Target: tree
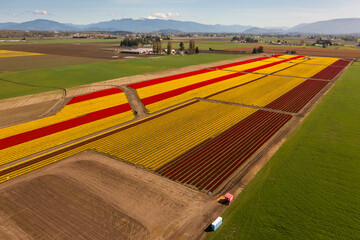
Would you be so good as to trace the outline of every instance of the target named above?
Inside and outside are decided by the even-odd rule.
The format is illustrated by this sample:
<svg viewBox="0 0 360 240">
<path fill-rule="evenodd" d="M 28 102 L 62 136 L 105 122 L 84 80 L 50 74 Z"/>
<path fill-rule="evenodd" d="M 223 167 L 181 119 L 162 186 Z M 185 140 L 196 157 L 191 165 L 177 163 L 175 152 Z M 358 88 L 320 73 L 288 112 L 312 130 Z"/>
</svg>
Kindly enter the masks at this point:
<svg viewBox="0 0 360 240">
<path fill-rule="evenodd" d="M 253 48 L 252 54 L 256 54 L 257 52 L 257 48 L 255 48 L 257 47 Z"/>
<path fill-rule="evenodd" d="M 179 50 L 182 51 L 185 49 L 184 44 L 183 42 L 180 42 L 179 46 L 180 46 Z"/>
<path fill-rule="evenodd" d="M 161 49 L 162 51 L 161 45 L 161 41 L 157 41 L 157 40 L 153 42 L 153 53 L 156 54 L 161 54 Z"/>
<path fill-rule="evenodd" d="M 172 52 L 172 42 L 170 41 L 168 41 L 167 49 L 167 53 L 169 56 Z"/>
<path fill-rule="evenodd" d="M 258 53 L 263 53 L 264 51 L 263 52 L 263 47 L 261 45 L 258 49 Z"/>
<path fill-rule="evenodd" d="M 157 41 L 157 53 L 160 54 L 161 54 L 162 50 L 162 46 L 161 41 Z"/>
<path fill-rule="evenodd" d="M 189 52 L 190 54 L 194 54 L 195 52 L 195 41 L 194 40 L 190 40 L 189 47 Z"/>
<path fill-rule="evenodd" d="M 199 48 L 197 46 L 195 49 L 195 53 L 198 54 L 200 53 Z"/>
<path fill-rule="evenodd" d="M 153 54 L 157 54 L 157 43 L 155 40 L 153 43 Z"/>
</svg>

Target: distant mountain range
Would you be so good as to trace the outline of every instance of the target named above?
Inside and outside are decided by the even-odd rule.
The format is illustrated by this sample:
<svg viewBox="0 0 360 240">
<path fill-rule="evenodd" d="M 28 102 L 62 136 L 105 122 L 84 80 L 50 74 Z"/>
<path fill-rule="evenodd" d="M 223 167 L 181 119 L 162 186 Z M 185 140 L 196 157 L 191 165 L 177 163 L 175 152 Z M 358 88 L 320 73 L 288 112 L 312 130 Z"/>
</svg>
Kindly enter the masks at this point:
<svg viewBox="0 0 360 240">
<path fill-rule="evenodd" d="M 0 29 L 7 30 L 31 30 L 54 31 L 120 31 L 143 32 L 164 32 L 168 33 L 189 32 L 238 33 L 251 33 L 255 34 L 268 33 L 277 33 L 281 34 L 288 33 L 341 34 L 356 34 L 360 33 L 360 18 L 355 18 L 337 19 L 304 24 L 300 24 L 288 29 L 279 27 L 265 28 L 261 28 L 252 26 L 238 25 L 222 25 L 218 24 L 214 25 L 203 24 L 189 21 L 165 20 L 159 19 L 135 19 L 123 18 L 125 19 L 114 20 L 84 25 L 76 25 L 69 23 L 61 23 L 54 21 L 42 19 L 20 23 L 9 22 L 5 23 L 0 23 Z"/>
<path fill-rule="evenodd" d="M 319 21 L 314 23 L 304 24 L 300 24 L 291 28 L 287 30 L 290 32 L 308 33 L 331 34 L 351 34 L 360 33 L 360 18 L 345 18 L 343 19 L 336 19 L 324 21 Z"/>
<path fill-rule="evenodd" d="M 51 31 L 78 31 L 79 29 L 73 26 L 56 22 L 54 21 L 42 19 L 38 19 L 36 20 L 19 23 L 7 22 L 9 23 L 0 23 L 0 29 L 11 30 L 32 30 Z"/>
</svg>

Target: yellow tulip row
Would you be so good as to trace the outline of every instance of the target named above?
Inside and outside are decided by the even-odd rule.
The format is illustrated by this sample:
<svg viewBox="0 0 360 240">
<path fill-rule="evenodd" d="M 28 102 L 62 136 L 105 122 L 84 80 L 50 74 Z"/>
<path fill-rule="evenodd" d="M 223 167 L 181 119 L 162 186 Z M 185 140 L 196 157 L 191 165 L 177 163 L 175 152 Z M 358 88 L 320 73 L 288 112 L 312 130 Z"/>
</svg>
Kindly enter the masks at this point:
<svg viewBox="0 0 360 240">
<path fill-rule="evenodd" d="M 301 78 L 289 78 L 272 76 L 268 76 L 259 80 L 230 90 L 219 94 L 212 97 L 210 99 L 222 101 L 231 102 L 262 107 L 263 107 L 272 102 L 281 96 L 297 86 L 306 80 Z"/>
<path fill-rule="evenodd" d="M 330 65 L 339 60 L 338 58 L 321 57 L 310 57 L 309 60 L 305 61 L 306 64 L 311 64 L 326 65 Z"/>
<path fill-rule="evenodd" d="M 233 74 L 232 72 L 222 71 L 214 71 L 216 70 L 208 72 L 178 79 L 173 80 L 166 82 L 153 85 L 137 89 L 138 94 L 141 99 L 166 92 L 169 91 L 180 88 L 190 85 L 206 81 L 212 79 L 229 75 Z"/>
<path fill-rule="evenodd" d="M 130 110 L 126 112 L 85 124 L 55 133 L 19 144 L 0 150 L 0 165 L 2 165 L 25 157 L 48 149 L 68 142 L 103 130 L 120 124 L 129 121 L 133 119 L 133 114 Z"/>
<path fill-rule="evenodd" d="M 248 108 L 212 103 L 195 101 L 194 103 L 161 116 L 128 128 L 111 135 L 86 144 L 53 157 L 4 175 L 0 177 L 0 183 L 8 180 L 65 158 L 80 152 L 91 149 L 103 153 L 108 154 L 133 164 L 138 165 L 154 170 L 172 160 L 203 141 L 219 134 L 258 110 Z M 31 161 L 31 159 L 24 162 Z"/>
<path fill-rule="evenodd" d="M 269 58 L 269 59 L 258 61 L 241 65 L 234 66 L 232 67 L 225 68 L 222 70 L 236 71 L 240 72 L 243 71 L 247 71 L 247 70 L 259 67 L 272 63 L 284 61 L 284 59 L 276 58 Z M 293 55 L 292 57 L 294 57 Z"/>
<path fill-rule="evenodd" d="M 338 60 L 339 59 L 333 58 L 324 58 L 322 63 L 320 66 L 319 62 L 319 58 L 314 58 L 310 60 L 309 60 L 285 70 L 277 72 L 276 74 L 278 75 L 289 76 L 295 76 L 299 77 L 310 78 L 316 74 L 317 73 L 324 69 L 329 65 L 330 65 Z"/>
<path fill-rule="evenodd" d="M 254 71 L 254 73 L 269 74 L 277 74 L 277 72 L 281 71 L 288 68 L 291 69 L 295 67 L 298 63 L 299 65 L 299 61 L 289 61 L 287 62 L 279 63 L 279 64 L 266 68 L 261 69 Z M 304 60 L 300 61 L 300 62 L 304 62 L 302 61 Z"/>
<path fill-rule="evenodd" d="M 45 54 L 37 53 L 28 52 L 16 51 L 0 50 L 0 58 L 11 57 L 28 56 L 44 55 Z"/>
<path fill-rule="evenodd" d="M 111 95 L 102 97 L 85 101 L 67 105 L 59 112 L 55 115 L 20 124 L 1 129 L 0 130 L 0 139 L 29 131 L 57 123 L 83 115 L 100 110 L 123 104 L 128 102 L 124 93 L 118 93 Z"/>
<path fill-rule="evenodd" d="M 229 80 L 222 81 L 205 86 L 191 90 L 175 96 L 159 101 L 146 105 L 146 107 L 150 113 L 153 113 L 175 105 L 191 99 L 198 98 L 204 98 L 215 93 L 237 86 L 262 77 L 262 76 L 251 74 L 247 74 L 240 76 L 228 79 Z"/>
</svg>

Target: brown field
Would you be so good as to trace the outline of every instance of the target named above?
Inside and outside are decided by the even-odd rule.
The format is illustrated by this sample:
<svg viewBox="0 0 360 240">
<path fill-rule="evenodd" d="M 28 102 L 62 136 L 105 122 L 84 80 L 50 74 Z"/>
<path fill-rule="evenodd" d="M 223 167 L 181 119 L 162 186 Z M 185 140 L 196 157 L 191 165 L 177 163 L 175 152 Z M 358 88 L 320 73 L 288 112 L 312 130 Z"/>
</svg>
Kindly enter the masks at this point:
<svg viewBox="0 0 360 240">
<path fill-rule="evenodd" d="M 130 56 L 134 56 L 133 54 L 129 55 L 125 54 L 120 54 L 114 51 L 114 49 L 121 49 L 112 43 L 111 44 L 97 43 L 88 43 L 84 44 L 78 43 L 66 43 L 64 44 L 41 44 L 7 45 L 1 45 L 0 50 L 8 50 L 30 52 L 48 54 L 55 55 L 75 57 L 90 58 L 101 59 L 114 60 L 125 57 Z M 150 55 L 134 55 L 137 57 L 146 57 Z M 118 58 L 113 58 L 113 56 L 118 56 Z"/>
<path fill-rule="evenodd" d="M 360 58 L 360 50 L 343 49 L 315 48 L 292 47 L 265 46 L 264 47 L 264 52 L 267 53 L 275 53 L 280 54 L 285 52 L 286 51 L 292 51 L 290 50 L 296 51 L 296 54 L 300 55 L 319 56 L 330 57 L 351 58 Z M 253 48 L 254 47 L 241 47 L 243 48 L 239 48 L 225 49 L 225 51 L 232 52 L 244 52 L 242 51 L 252 52 Z"/>
<path fill-rule="evenodd" d="M 53 101 L 49 101 L 33 104 L 29 106 L 23 106 L 15 108 L 5 109 L 7 110 L 1 110 L 0 119 L 0 126 L 3 127 L 13 123 L 17 123 L 24 122 L 37 118 L 48 111 L 56 102 L 58 101 L 54 100 Z"/>
<path fill-rule="evenodd" d="M 102 61 L 102 59 L 89 58 L 77 57 L 61 56 L 53 55 L 45 54 L 47 55 L 31 56 L 12 57 L 6 58 L 0 58 L 0 72 L 17 71 L 21 71 L 35 69 L 52 67 L 68 65 L 88 63 L 97 62 Z"/>
<path fill-rule="evenodd" d="M 104 156 L 93 152 L 84 152 L 57 164 L 38 171 L 0 186 L 0 239 L 70 239 L 75 236 L 79 239 L 194 239 L 199 238 L 203 231 L 219 211 L 223 211 L 225 207 L 217 203 L 215 199 L 204 194 L 147 171 Z"/>
</svg>

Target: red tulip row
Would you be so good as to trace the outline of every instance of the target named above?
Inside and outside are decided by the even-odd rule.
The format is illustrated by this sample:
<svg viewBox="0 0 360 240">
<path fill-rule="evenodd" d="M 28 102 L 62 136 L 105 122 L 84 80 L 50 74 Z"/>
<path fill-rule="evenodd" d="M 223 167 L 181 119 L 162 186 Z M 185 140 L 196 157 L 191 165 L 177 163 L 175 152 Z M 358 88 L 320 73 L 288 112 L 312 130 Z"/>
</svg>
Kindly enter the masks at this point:
<svg viewBox="0 0 360 240">
<path fill-rule="evenodd" d="M 306 80 L 306 81 L 297 86 L 271 103 L 265 107 L 268 108 L 285 111 L 297 113 L 329 83 L 328 81 L 312 80 Z"/>
<path fill-rule="evenodd" d="M 107 89 L 99 91 L 98 91 L 91 93 L 79 96 L 73 97 L 70 102 L 67 103 L 67 105 L 68 105 L 72 104 L 89 100 L 93 99 L 110 95 L 119 93 L 123 92 L 118 88 L 109 88 L 111 89 Z"/>
<path fill-rule="evenodd" d="M 312 78 L 316 79 L 320 79 L 331 80 L 335 78 L 335 77 L 351 62 L 346 60 L 340 59 L 331 65 L 327 67 L 313 76 Z"/>
<path fill-rule="evenodd" d="M 166 165 L 156 170 L 159 173 L 172 179 L 185 183 L 193 185 L 200 189 L 204 189 L 213 191 L 243 164 L 248 159 L 270 138 L 284 125 L 293 117 L 290 115 L 259 110 L 244 120 L 235 125 L 215 138 L 209 139 L 186 153 L 180 156 Z"/>
<path fill-rule="evenodd" d="M 101 110 L 97 111 L 78 117 L 61 122 L 22 133 L 18 134 L 8 137 L 0 139 L 0 150 L 4 149 L 42 137 L 59 132 L 79 126 L 92 122 L 119 114 L 125 112 L 132 110 L 130 106 L 127 102 L 126 104 L 124 104 Z"/>
</svg>

